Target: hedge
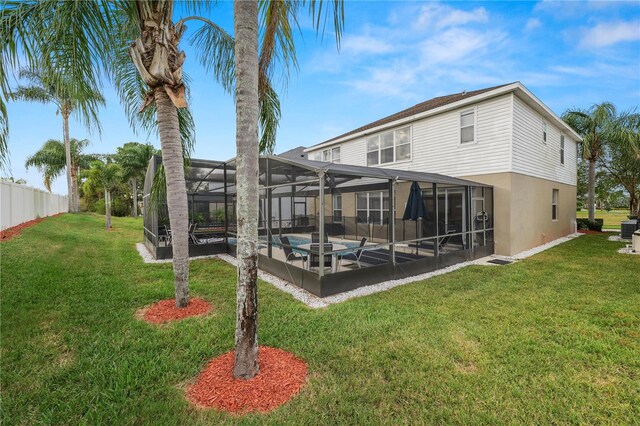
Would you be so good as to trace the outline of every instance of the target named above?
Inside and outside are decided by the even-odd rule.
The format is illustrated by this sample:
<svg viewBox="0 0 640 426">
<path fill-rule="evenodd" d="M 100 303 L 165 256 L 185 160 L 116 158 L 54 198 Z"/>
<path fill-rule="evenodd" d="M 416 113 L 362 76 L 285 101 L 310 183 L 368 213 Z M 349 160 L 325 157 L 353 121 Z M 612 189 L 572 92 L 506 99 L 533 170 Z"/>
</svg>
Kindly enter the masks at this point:
<svg viewBox="0 0 640 426">
<path fill-rule="evenodd" d="M 590 223 L 588 218 L 577 218 L 577 226 L 578 230 L 588 230 L 597 231 L 601 232 L 602 230 L 604 220 L 596 218 L 594 221 L 594 223 Z"/>
</svg>

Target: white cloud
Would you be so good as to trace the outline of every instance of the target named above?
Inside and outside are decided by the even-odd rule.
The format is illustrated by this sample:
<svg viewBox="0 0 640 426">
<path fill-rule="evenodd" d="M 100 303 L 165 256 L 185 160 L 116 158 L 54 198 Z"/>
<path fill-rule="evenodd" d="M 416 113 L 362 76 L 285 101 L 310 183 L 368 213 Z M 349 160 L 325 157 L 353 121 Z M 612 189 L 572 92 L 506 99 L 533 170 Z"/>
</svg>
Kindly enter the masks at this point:
<svg viewBox="0 0 640 426">
<path fill-rule="evenodd" d="M 423 60 L 427 62 L 442 64 L 454 64 L 460 61 L 465 62 L 469 57 L 484 53 L 489 46 L 498 44 L 506 36 L 501 32 L 493 31 L 483 32 L 460 28 L 453 28 L 440 33 L 424 42 L 422 46 Z"/>
<path fill-rule="evenodd" d="M 617 21 L 597 24 L 595 27 L 584 30 L 579 45 L 583 48 L 597 48 L 610 46 L 622 42 L 640 40 L 640 21 L 629 22 Z"/>
<path fill-rule="evenodd" d="M 529 18 L 525 26 L 525 32 L 529 32 L 540 27 L 542 24 L 540 20 L 536 18 Z"/>
<path fill-rule="evenodd" d="M 431 29 L 439 30 L 450 27 L 454 27 L 464 25 L 471 23 L 484 23 L 488 22 L 489 15 L 485 8 L 481 7 L 468 11 L 460 9 L 456 9 L 452 7 L 435 3 L 429 3 L 421 7 L 419 13 L 413 24 L 414 29 L 418 30 Z"/>
<path fill-rule="evenodd" d="M 342 42 L 342 48 L 345 53 L 356 54 L 364 53 L 365 54 L 379 54 L 386 53 L 392 50 L 393 46 L 386 42 L 367 35 L 356 35 L 352 36 L 346 36 Z"/>
</svg>

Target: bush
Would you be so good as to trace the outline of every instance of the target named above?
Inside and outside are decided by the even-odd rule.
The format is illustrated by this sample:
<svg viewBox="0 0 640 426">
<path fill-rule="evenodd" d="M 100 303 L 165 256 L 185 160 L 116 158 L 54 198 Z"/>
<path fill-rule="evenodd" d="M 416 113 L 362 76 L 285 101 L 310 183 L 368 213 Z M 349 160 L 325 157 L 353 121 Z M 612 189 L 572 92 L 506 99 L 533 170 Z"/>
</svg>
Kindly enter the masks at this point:
<svg viewBox="0 0 640 426">
<path fill-rule="evenodd" d="M 578 218 L 577 221 L 577 226 L 578 230 L 589 230 L 601 232 L 602 230 L 604 220 L 596 218 L 593 224 L 589 222 L 589 218 Z"/>
</svg>

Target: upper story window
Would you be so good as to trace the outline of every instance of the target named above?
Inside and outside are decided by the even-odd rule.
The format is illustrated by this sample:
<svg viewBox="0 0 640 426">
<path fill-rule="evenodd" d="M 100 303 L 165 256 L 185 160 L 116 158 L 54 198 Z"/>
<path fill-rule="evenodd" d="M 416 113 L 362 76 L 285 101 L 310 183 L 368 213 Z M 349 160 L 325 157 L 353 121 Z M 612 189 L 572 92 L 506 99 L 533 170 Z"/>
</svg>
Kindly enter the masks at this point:
<svg viewBox="0 0 640 426">
<path fill-rule="evenodd" d="M 560 160 L 561 164 L 564 164 L 565 150 L 565 139 L 564 135 L 561 135 L 560 140 Z"/>
<path fill-rule="evenodd" d="M 543 142 L 546 143 L 547 141 L 547 123 L 543 121 L 542 125 L 543 137 Z"/>
<path fill-rule="evenodd" d="M 332 148 L 329 148 L 322 151 L 322 161 L 326 162 L 339 163 L 340 163 L 340 147 L 336 147 Z"/>
<path fill-rule="evenodd" d="M 476 138 L 475 131 L 475 109 L 471 110 L 460 112 L 460 143 L 474 143 Z"/>
<path fill-rule="evenodd" d="M 321 161 L 321 151 L 317 151 L 308 154 L 308 159 L 314 161 Z"/>
<path fill-rule="evenodd" d="M 367 152 L 367 165 L 369 166 L 403 161 L 411 159 L 411 127 L 405 127 L 396 130 L 369 137 L 366 144 Z"/>
</svg>

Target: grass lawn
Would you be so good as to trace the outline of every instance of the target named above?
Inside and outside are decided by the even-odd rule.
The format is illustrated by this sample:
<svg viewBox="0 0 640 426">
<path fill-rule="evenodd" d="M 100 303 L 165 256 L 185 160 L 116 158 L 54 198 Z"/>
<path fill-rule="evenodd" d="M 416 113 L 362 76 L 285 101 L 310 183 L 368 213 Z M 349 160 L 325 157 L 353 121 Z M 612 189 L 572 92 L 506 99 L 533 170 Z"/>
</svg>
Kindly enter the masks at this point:
<svg viewBox="0 0 640 426">
<path fill-rule="evenodd" d="M 601 210 L 596 210 L 595 217 L 598 219 L 602 218 L 604 220 L 603 225 L 603 229 L 621 229 L 621 221 L 625 221 L 628 220 L 629 210 L 613 210 L 609 211 Z M 576 212 L 576 218 L 588 218 L 588 211 L 584 208 L 583 210 Z"/>
<path fill-rule="evenodd" d="M 313 310 L 265 283 L 260 284 L 260 343 L 294 352 L 309 363 L 309 383 L 290 403 L 267 415 L 236 417 L 213 411 L 194 410 L 185 400 L 183 389 L 209 359 L 233 349 L 235 294 L 235 269 L 217 259 L 191 262 L 191 293 L 214 304 L 214 314 L 159 327 L 134 319 L 136 309 L 173 295 L 171 264 L 143 264 L 133 245 L 143 237 L 141 220 L 114 218 L 114 230 L 105 232 L 101 215 L 68 215 L 49 219 L 24 231 L 22 235 L 1 245 L 1 372 L 2 424 L 292 424 L 563 424 L 637 424 L 640 412 L 640 258 L 616 253 L 622 244 L 608 241 L 602 235 L 586 235 L 513 265 L 497 267 L 476 266 L 320 310 Z"/>
</svg>

